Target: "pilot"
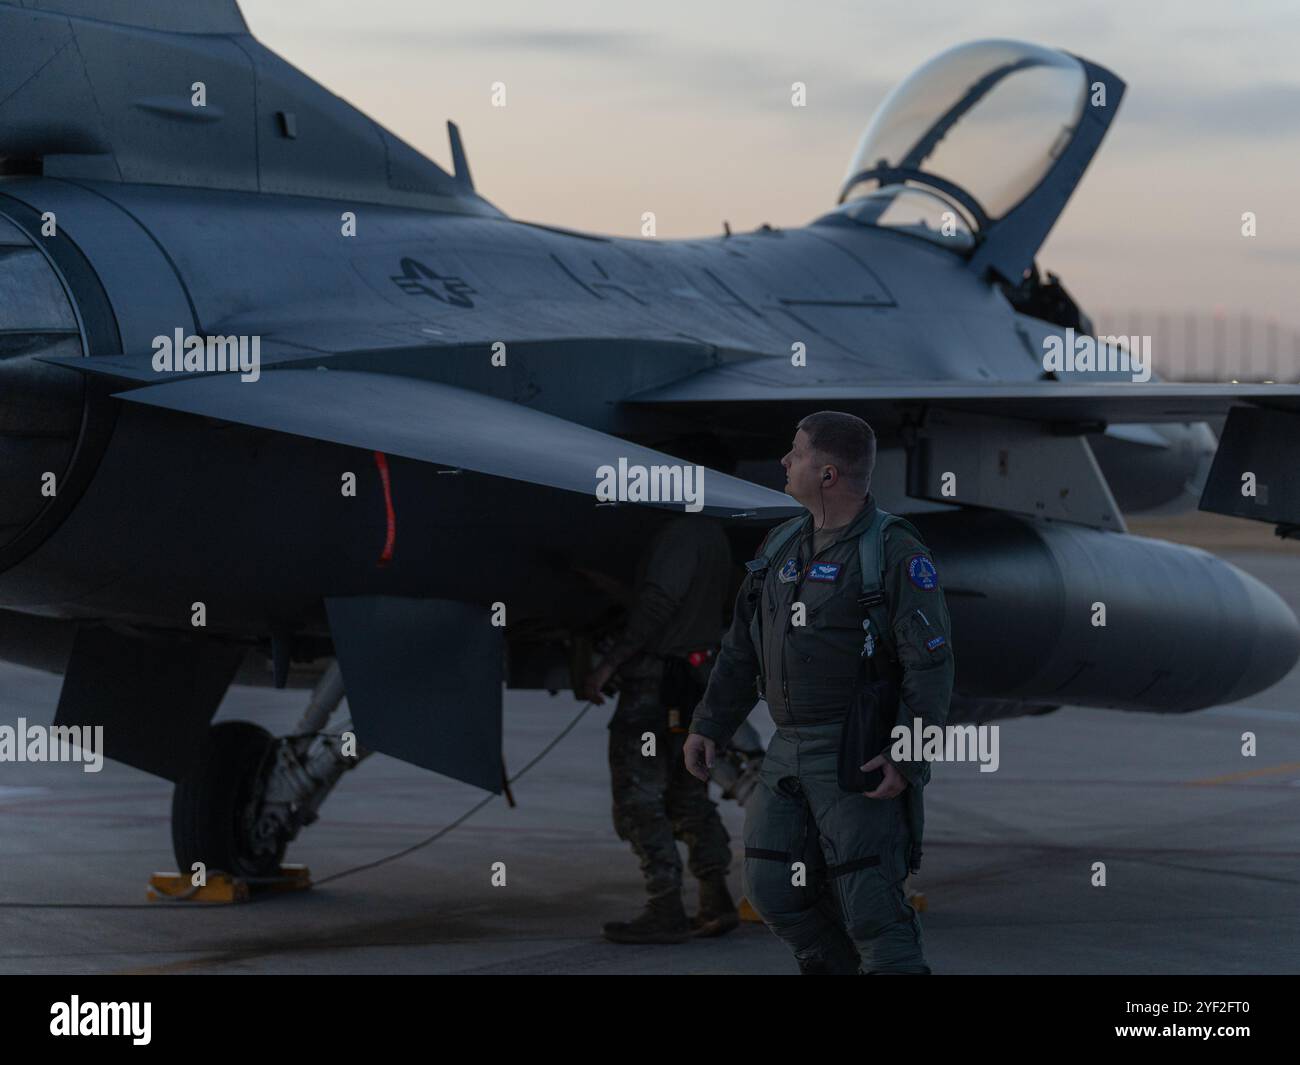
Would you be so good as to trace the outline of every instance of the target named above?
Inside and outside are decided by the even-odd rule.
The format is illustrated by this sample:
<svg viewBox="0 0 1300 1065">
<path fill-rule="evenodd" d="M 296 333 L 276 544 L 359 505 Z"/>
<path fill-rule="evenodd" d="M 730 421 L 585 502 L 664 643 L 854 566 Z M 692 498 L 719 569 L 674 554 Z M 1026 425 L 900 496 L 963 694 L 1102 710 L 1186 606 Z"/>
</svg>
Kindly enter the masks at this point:
<svg viewBox="0 0 1300 1065">
<path fill-rule="evenodd" d="M 894 518 L 883 527 L 883 597 L 864 593 L 859 537 L 874 536 L 884 516 L 868 491 L 877 448 L 872 428 L 852 414 L 825 411 L 801 420 L 790 451 L 783 459 L 788 491 L 809 513 L 770 531 L 737 596 L 735 613 L 705 694 L 695 710 L 683 754 L 691 774 L 706 781 L 716 754 L 763 695 L 778 728 L 763 763 L 758 787 L 746 806 L 744 880 L 746 896 L 771 929 L 788 945 L 804 974 L 928 973 L 919 918 L 903 896 L 906 876 L 919 867 L 922 824 L 921 791 L 929 776 L 929 762 L 894 761 L 888 740 L 859 766 L 870 777 L 883 773 L 873 791 L 844 791 L 837 765 L 843 727 L 857 683 L 892 680 L 898 687 L 898 724 L 944 725 L 954 676 L 948 613 L 930 552 L 909 523 Z"/>
<path fill-rule="evenodd" d="M 609 760 L 615 830 L 638 855 L 649 898 L 643 912 L 633 920 L 606 923 L 605 937 L 617 943 L 681 943 L 691 936 L 719 936 L 737 927 L 738 915 L 726 882 L 731 860 L 730 838 L 709 795 L 706 781 L 687 774 L 681 754 L 692 709 L 702 695 L 715 658 L 727 610 L 733 561 L 727 537 L 718 523 L 696 514 L 672 519 L 661 527 L 638 562 L 636 587 L 629 615 L 615 642 L 587 680 L 583 695 L 599 704 L 602 690 L 616 675 L 620 696 L 609 727 Z M 665 448 L 715 469 L 729 470 L 735 464 L 708 441 L 693 438 Z M 675 841 L 687 844 L 690 870 L 699 882 L 699 911 L 689 922 L 682 899 L 682 864 Z"/>
</svg>

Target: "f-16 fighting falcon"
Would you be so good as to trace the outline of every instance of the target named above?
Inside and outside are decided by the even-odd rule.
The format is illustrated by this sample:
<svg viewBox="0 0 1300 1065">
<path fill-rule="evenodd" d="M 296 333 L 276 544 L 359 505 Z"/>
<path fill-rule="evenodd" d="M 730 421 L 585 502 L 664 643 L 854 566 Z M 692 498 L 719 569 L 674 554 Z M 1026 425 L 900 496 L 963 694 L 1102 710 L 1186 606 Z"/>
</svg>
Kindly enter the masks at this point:
<svg viewBox="0 0 1300 1065">
<path fill-rule="evenodd" d="M 752 558 L 766 530 L 799 510 L 771 479 L 801 417 L 827 407 L 867 420 L 879 438 L 873 493 L 919 531 L 942 578 L 959 663 L 948 721 L 987 722 L 1069 704 L 1177 715 L 1264 690 L 1292 668 L 1300 651 L 1298 620 L 1270 588 L 1207 552 L 1127 534 L 1122 513 L 1190 505 L 1272 524 L 1285 536 L 1300 528 L 1300 389 L 1289 385 L 1171 385 L 1152 375 L 1139 347 L 1095 336 L 1088 315 L 1035 257 L 1119 113 L 1125 82 L 1093 60 L 1013 40 L 982 40 L 944 51 L 896 87 L 870 122 L 838 188 L 828 174 L 826 212 L 803 225 L 688 240 L 616 239 L 511 219 L 474 186 L 460 132 L 450 123 L 452 169 L 441 168 L 254 40 L 233 0 L 23 0 L 0 5 L 0 658 L 64 675 L 56 723 L 102 730 L 105 755 L 172 781 L 175 858 L 247 876 L 270 875 L 345 771 L 375 750 L 495 792 L 502 789 L 502 688 L 566 688 L 571 648 L 607 614 L 663 520 L 720 519 L 738 559 Z M 292 735 L 211 719 L 230 684 L 316 685 Z M 682 463 L 672 444 L 706 432 L 739 459 L 737 477 Z M 1227 414 L 1219 441 L 1202 422 Z"/>
</svg>

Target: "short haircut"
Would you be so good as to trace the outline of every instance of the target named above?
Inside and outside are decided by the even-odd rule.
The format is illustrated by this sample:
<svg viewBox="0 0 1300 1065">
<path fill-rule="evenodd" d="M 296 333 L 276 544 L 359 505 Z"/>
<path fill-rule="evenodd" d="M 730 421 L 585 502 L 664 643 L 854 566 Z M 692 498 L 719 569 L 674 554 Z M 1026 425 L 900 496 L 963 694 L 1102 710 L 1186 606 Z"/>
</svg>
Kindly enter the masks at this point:
<svg viewBox="0 0 1300 1065">
<path fill-rule="evenodd" d="M 840 474 L 852 482 L 868 486 L 874 469 L 877 448 L 875 432 L 865 421 L 851 414 L 835 411 L 821 411 L 804 417 L 796 428 L 807 433 L 812 448 L 832 461 L 840 469 Z"/>
</svg>

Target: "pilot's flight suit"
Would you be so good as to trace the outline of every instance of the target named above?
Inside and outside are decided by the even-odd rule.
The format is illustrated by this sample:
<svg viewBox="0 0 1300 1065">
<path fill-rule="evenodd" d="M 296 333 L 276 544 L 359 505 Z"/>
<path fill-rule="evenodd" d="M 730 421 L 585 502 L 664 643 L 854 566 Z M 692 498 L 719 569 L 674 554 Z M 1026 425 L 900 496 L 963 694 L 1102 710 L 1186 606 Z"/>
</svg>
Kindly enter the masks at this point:
<svg viewBox="0 0 1300 1065">
<path fill-rule="evenodd" d="M 760 679 L 777 731 L 764 759 L 760 785 L 746 808 L 744 881 L 748 898 L 774 932 L 790 946 L 804 972 L 889 972 L 927 973 L 919 919 L 904 899 L 903 886 L 910 866 L 919 867 L 922 787 L 929 777 L 928 762 L 893 762 L 910 783 L 893 799 L 872 799 L 838 787 L 837 756 L 841 730 L 865 648 L 858 538 L 875 516 L 875 502 L 869 494 L 859 515 L 814 557 L 821 565 L 809 576 L 813 559 L 811 515 L 763 574 L 749 573 L 737 597 L 734 619 L 690 729 L 723 745 L 755 705 Z M 885 640 L 877 639 L 868 660 L 868 680 L 892 675 L 900 684 L 899 724 L 944 725 L 951 696 L 954 670 L 947 608 L 928 549 L 905 526 L 891 525 L 884 534 L 884 592 L 898 664 L 893 663 Z M 805 604 L 805 625 L 792 625 L 792 605 Z M 759 646 L 755 646 L 750 625 L 758 609 Z M 799 886 L 799 862 L 803 863 L 807 886 Z"/>
<path fill-rule="evenodd" d="M 685 920 L 681 902 L 682 865 L 675 842 L 679 839 L 687 844 L 691 871 L 702 885 L 702 912 L 732 906 L 724 884 L 731 860 L 730 839 L 704 784 L 686 772 L 679 750 L 695 699 L 677 708 L 681 724 L 673 735 L 662 696 L 666 668 L 688 670 L 701 691 L 712 667 L 712 657 L 690 668 L 686 656 L 716 651 L 724 619 L 733 562 L 727 538 L 717 522 L 703 517 L 680 517 L 663 525 L 638 563 L 634 597 L 625 627 L 603 661 L 616 665 L 620 691 L 618 705 L 609 725 L 609 755 L 615 827 L 619 837 L 630 842 L 640 861 L 653 912 L 670 923 Z M 655 754 L 644 754 L 646 732 L 655 734 Z"/>
</svg>

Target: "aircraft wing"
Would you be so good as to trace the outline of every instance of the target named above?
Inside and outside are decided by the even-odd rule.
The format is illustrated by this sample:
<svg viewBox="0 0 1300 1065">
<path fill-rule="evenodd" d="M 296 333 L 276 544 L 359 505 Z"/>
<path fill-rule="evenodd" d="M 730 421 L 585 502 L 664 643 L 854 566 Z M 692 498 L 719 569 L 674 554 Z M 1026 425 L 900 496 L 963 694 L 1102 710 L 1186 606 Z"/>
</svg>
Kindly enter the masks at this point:
<svg viewBox="0 0 1300 1065">
<path fill-rule="evenodd" d="M 988 383 L 905 380 L 859 383 L 807 380 L 812 371 L 765 358 L 740 362 L 713 369 L 629 397 L 627 403 L 693 411 L 699 416 L 752 418 L 757 408 L 776 415 L 801 416 L 823 406 L 855 412 L 874 425 L 897 423 L 905 409 L 930 407 L 1044 422 L 1069 423 L 1125 423 L 1192 422 L 1227 413 L 1230 407 L 1243 402 L 1300 412 L 1300 384 L 1193 384 L 1156 381 L 1079 383 L 1067 381 L 992 382 Z"/>
<path fill-rule="evenodd" d="M 594 496 L 602 467 L 679 465 L 683 460 L 516 403 L 450 385 L 393 375 L 318 368 L 314 369 L 265 371 L 257 382 L 244 383 L 234 374 L 183 378 L 115 394 L 121 400 L 223 420 Z M 702 511 L 716 516 L 774 519 L 798 510 L 787 495 L 708 469 L 702 480 Z M 664 501 L 653 505 L 681 508 L 684 504 Z"/>
<path fill-rule="evenodd" d="M 909 412 L 939 411 L 937 433 L 909 473 L 909 495 L 1054 517 L 1100 528 L 1123 529 L 1123 521 L 1089 449 L 1069 428 L 1092 429 L 1113 424 L 1187 423 L 1228 415 L 1199 505 L 1202 510 L 1275 523 L 1283 535 L 1300 536 L 1300 385 L 1187 383 L 1114 381 L 1077 383 L 1077 379 L 985 384 L 908 381 L 885 381 L 859 384 L 799 379 L 802 370 L 768 358 L 721 366 L 629 397 L 628 403 L 684 412 L 716 424 L 743 423 L 759 417 L 779 418 L 789 424 L 815 409 L 830 407 L 858 414 L 876 427 L 898 426 Z M 958 471 L 975 494 L 937 496 L 934 483 L 942 471 Z M 1017 491 L 1008 495 L 1000 467 L 1017 448 L 1017 465 L 1035 475 L 1016 480 Z M 1242 496 L 1242 476 L 1247 474 L 1263 488 L 1254 495 Z M 994 427 L 977 429 L 972 422 L 996 423 Z M 954 431 L 943 437 L 944 422 Z"/>
</svg>

